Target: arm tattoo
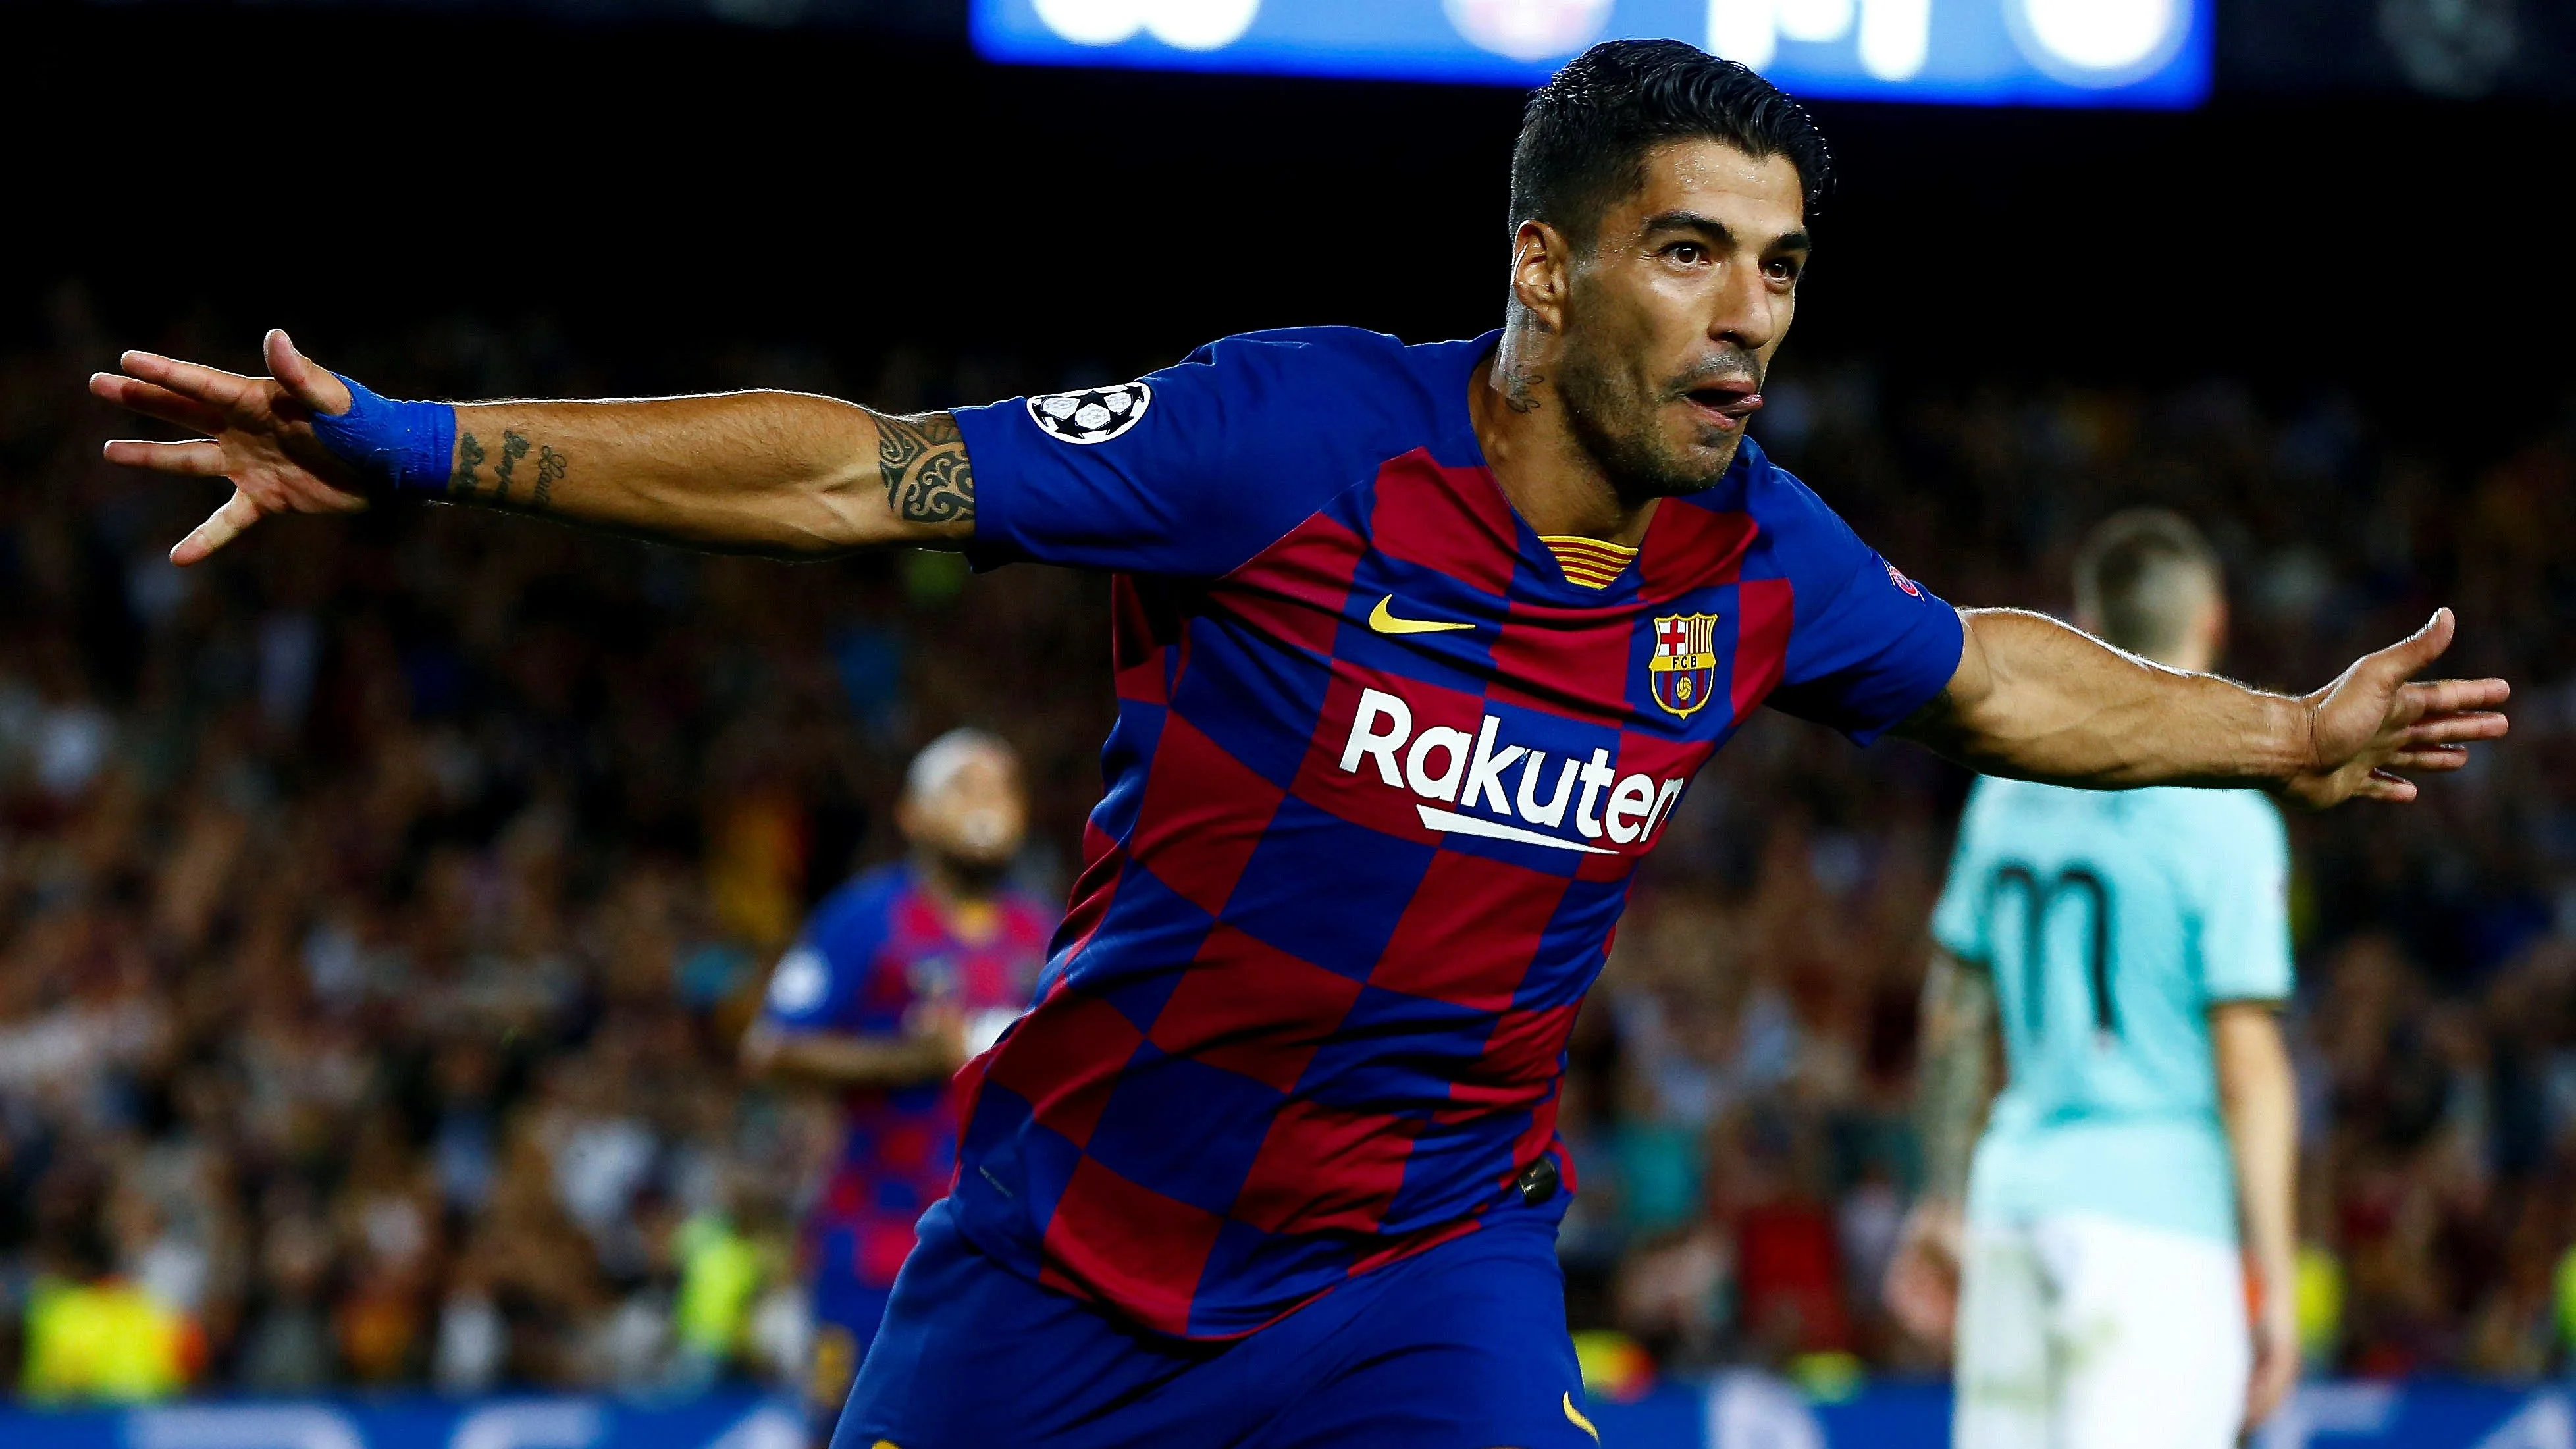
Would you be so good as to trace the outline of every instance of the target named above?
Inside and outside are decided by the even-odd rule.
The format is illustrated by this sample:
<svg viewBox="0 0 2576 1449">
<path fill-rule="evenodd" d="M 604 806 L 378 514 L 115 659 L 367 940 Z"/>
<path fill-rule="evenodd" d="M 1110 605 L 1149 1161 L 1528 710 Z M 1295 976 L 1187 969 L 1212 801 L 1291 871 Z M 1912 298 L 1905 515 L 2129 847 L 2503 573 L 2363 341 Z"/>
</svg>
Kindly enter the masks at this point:
<svg viewBox="0 0 2576 1449">
<path fill-rule="evenodd" d="M 568 469 L 568 461 L 565 455 L 548 446 L 540 448 L 539 465 L 530 504 L 534 511 L 544 511 L 549 505 L 553 485 L 563 477 Z"/>
<path fill-rule="evenodd" d="M 511 490 L 517 463 L 531 451 L 530 439 L 513 431 L 504 431 L 500 458 L 486 488 L 477 471 L 490 455 L 474 434 L 461 433 L 456 446 L 456 458 L 445 497 L 460 504 L 479 500 L 491 507 L 512 506 Z M 539 446 L 534 486 L 516 505 L 525 511 L 540 512 L 549 508 L 554 486 L 568 474 L 569 457 L 549 446 Z"/>
<path fill-rule="evenodd" d="M 460 436 L 457 446 L 455 463 L 448 490 L 448 496 L 458 502 L 472 501 L 478 486 L 476 470 L 488 455 L 472 433 L 465 433 Z"/>
<path fill-rule="evenodd" d="M 510 489 L 516 462 L 528 453 L 530 445 L 525 436 L 506 430 L 503 439 L 502 458 L 495 468 L 493 502 L 497 505 L 506 505 L 510 498 Z"/>
<path fill-rule="evenodd" d="M 1943 952 L 1937 955 L 1925 985 L 1917 1113 L 1923 1153 L 1926 1193 L 1955 1203 L 1964 1199 L 1971 1161 L 1993 1093 L 1990 1072 L 1991 1043 L 1997 1021 L 1992 978 L 1979 966 L 1963 963 Z"/>
<path fill-rule="evenodd" d="M 929 525 L 972 523 L 974 516 L 974 479 L 962 436 L 951 414 L 942 412 L 909 417 L 895 417 L 870 411 L 879 438 L 879 467 L 893 513 L 903 522 Z"/>
</svg>

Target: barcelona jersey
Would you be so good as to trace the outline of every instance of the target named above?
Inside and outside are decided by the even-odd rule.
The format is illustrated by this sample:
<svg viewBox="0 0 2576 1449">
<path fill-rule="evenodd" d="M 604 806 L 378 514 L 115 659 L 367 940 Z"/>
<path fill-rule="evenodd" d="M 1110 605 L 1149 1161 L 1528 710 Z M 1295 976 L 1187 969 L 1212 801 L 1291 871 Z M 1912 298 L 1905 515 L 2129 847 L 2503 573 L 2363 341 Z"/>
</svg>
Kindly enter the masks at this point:
<svg viewBox="0 0 2576 1449">
<path fill-rule="evenodd" d="M 1581 997 L 1600 970 L 1636 864 L 1661 835 L 1696 769 L 1764 702 L 1870 741 L 1944 688 L 1961 654 L 1957 614 L 1871 551 L 1818 498 L 1747 442 L 1717 485 L 1662 502 L 1638 548 L 1535 535 L 1495 484 L 1470 422 L 1469 390 L 1495 338 L 1411 348 L 1364 330 L 1312 329 L 1233 337 L 1135 383 L 958 411 L 977 484 L 975 562 L 1043 561 L 1111 572 L 1117 712 L 1073 897 L 1028 1013 L 960 1076 L 970 1104 L 948 1216 L 977 1249 L 1005 1267 L 1163 1334 L 1216 1339 L 1252 1332 L 1350 1277 L 1473 1232 L 1543 1157 L 1571 1179 L 1554 1134 L 1564 1049 Z"/>
<path fill-rule="evenodd" d="M 762 1018 L 781 1032 L 831 1032 L 870 1036 L 899 1036 L 917 1009 L 936 1005 L 970 1019 L 984 1013 L 1012 1014 L 1027 1003 L 1053 918 L 1031 901 L 1008 893 L 977 909 L 990 913 L 982 929 L 969 933 L 923 889 L 909 865 L 893 865 L 864 873 L 823 901 L 771 976 Z M 854 1088 L 844 1093 L 842 1145 L 807 1225 L 819 1299 L 827 1305 L 850 1289 L 885 1290 L 913 1245 L 917 1219 L 946 1190 L 956 1162 L 957 1123 L 949 1083 L 933 1080 L 893 1089 Z"/>
</svg>

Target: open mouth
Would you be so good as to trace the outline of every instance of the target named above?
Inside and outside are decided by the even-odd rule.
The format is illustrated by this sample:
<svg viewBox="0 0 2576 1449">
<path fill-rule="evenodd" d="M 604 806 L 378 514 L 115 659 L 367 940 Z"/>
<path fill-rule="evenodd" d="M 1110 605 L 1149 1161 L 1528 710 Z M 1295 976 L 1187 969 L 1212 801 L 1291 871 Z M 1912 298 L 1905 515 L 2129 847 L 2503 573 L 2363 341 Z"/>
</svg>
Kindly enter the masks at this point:
<svg viewBox="0 0 2576 1449">
<path fill-rule="evenodd" d="M 1703 417 L 1721 426 L 1738 427 L 1763 405 L 1764 400 L 1750 381 L 1734 383 L 1717 383 L 1689 389 L 1683 396 Z"/>
</svg>

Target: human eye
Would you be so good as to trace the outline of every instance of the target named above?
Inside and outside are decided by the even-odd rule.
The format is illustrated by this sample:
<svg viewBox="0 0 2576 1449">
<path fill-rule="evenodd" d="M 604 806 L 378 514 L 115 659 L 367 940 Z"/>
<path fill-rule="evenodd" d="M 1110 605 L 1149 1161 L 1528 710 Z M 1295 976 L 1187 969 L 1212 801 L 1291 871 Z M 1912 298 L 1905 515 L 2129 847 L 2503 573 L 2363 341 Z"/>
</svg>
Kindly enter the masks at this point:
<svg viewBox="0 0 2576 1449">
<path fill-rule="evenodd" d="M 1685 265 L 1698 265 L 1708 260 L 1710 256 L 1709 249 L 1702 243 L 1690 240 L 1677 240 L 1663 245 L 1658 255 Z"/>
<path fill-rule="evenodd" d="M 1777 257 L 1766 262 L 1764 269 L 1766 277 L 1781 284 L 1794 284 L 1802 271 L 1802 261 L 1793 257 Z"/>
</svg>

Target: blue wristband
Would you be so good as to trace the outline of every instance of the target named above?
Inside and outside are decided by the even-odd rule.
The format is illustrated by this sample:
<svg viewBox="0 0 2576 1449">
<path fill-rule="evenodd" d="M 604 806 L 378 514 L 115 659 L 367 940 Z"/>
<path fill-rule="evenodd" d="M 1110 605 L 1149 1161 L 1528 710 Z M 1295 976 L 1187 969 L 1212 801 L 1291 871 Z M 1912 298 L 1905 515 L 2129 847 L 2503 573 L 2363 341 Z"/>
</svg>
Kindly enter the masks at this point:
<svg viewBox="0 0 2576 1449">
<path fill-rule="evenodd" d="M 455 407 L 447 403 L 388 400 L 346 376 L 340 376 L 352 395 L 349 410 L 337 416 L 315 413 L 311 421 L 317 438 L 328 450 L 380 486 L 396 491 L 443 495 L 449 484 L 456 427 Z"/>
</svg>

